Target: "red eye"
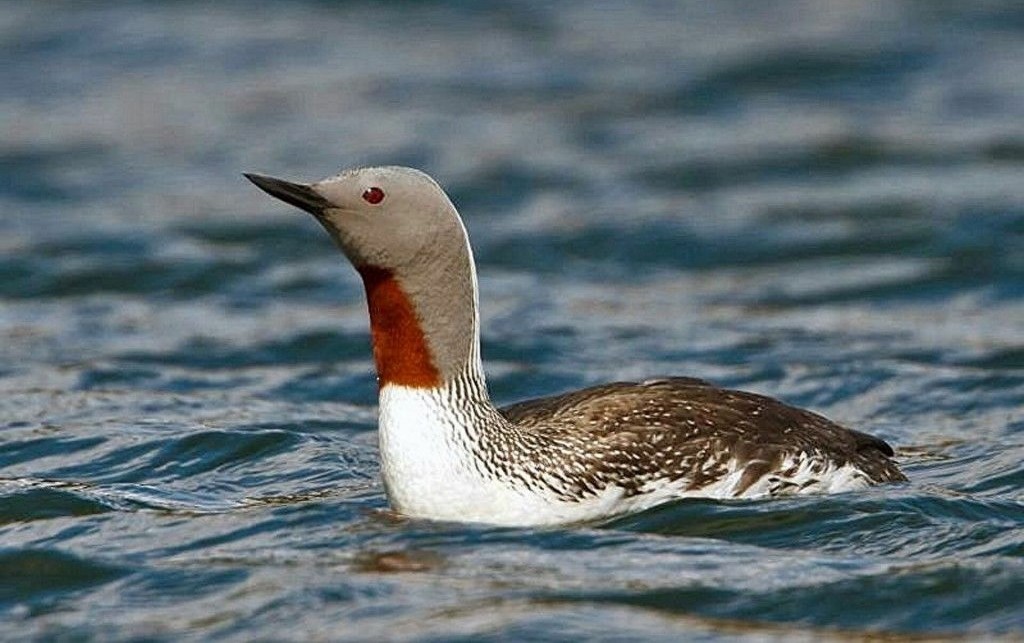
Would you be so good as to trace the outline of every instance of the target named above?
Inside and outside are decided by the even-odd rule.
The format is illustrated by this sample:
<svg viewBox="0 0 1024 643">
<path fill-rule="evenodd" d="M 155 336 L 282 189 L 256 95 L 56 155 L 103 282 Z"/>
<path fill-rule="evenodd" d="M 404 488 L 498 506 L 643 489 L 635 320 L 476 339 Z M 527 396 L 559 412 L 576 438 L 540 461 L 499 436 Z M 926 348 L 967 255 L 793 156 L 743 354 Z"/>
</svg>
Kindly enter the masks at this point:
<svg viewBox="0 0 1024 643">
<path fill-rule="evenodd" d="M 378 187 L 371 187 L 362 192 L 362 198 L 367 202 L 374 205 L 381 203 L 385 197 L 384 191 Z"/>
</svg>

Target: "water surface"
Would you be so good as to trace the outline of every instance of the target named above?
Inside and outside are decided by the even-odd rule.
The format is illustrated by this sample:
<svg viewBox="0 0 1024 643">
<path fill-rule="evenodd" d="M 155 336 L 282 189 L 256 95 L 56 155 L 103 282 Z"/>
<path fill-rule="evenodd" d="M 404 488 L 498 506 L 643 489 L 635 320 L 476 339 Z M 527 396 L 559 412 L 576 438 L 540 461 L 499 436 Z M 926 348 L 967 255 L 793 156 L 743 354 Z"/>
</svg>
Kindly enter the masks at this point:
<svg viewBox="0 0 1024 643">
<path fill-rule="evenodd" d="M 452 0 L 424 3 L 5 3 L 0 10 L 0 169 L 0 638 L 12 640 L 490 640 L 815 640 L 880 634 L 973 639 L 1024 634 L 1024 11 L 1014 2 L 509 3 L 494 7 Z M 369 162 L 414 165 L 438 177 L 463 212 L 479 262 L 484 351 L 492 391 L 500 403 L 616 379 L 686 374 L 783 398 L 895 443 L 910 483 L 835 496 L 740 502 L 688 501 L 610 522 L 553 529 L 505 529 L 407 520 L 389 514 L 378 476 L 374 382 L 360 282 L 312 219 L 268 199 L 240 177 L 243 170 L 309 180 Z"/>
</svg>

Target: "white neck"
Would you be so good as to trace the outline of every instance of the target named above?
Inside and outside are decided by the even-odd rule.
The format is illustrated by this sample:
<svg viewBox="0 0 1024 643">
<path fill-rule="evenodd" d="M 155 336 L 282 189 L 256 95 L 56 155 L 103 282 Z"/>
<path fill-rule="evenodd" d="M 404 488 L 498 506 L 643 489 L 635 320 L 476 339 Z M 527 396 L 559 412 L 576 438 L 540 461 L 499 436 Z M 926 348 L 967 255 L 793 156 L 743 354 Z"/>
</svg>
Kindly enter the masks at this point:
<svg viewBox="0 0 1024 643">
<path fill-rule="evenodd" d="M 467 377 L 448 382 L 437 388 L 419 388 L 388 384 L 380 390 L 379 432 L 382 474 L 391 505 L 396 510 L 407 515 L 457 521 L 475 520 L 519 524 L 530 517 L 525 513 L 537 503 L 528 493 L 518 491 L 483 470 L 481 459 L 473 454 L 481 448 L 481 433 L 499 433 L 508 429 L 508 424 L 488 399 L 482 381 L 474 381 L 467 372 Z"/>
</svg>

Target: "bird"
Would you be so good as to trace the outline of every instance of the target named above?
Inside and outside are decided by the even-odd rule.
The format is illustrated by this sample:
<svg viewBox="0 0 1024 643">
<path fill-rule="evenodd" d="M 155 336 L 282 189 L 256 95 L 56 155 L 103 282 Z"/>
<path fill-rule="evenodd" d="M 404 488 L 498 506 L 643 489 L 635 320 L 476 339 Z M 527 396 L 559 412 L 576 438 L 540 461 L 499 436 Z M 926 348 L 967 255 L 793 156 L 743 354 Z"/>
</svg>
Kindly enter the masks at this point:
<svg viewBox="0 0 1024 643">
<path fill-rule="evenodd" d="M 378 388 L 378 430 L 382 483 L 391 509 L 410 518 L 523 527 L 583 523 L 625 516 L 681 498 L 740 499 L 855 490 L 882 483 L 906 481 L 890 445 L 880 438 L 841 426 L 820 415 L 759 394 L 722 388 L 695 377 L 668 377 L 600 385 L 498 407 L 490 399 L 481 356 L 478 281 L 473 253 L 464 223 L 449 196 L 431 176 L 412 167 L 356 167 L 319 181 L 305 184 L 252 173 L 243 175 L 265 193 L 313 215 L 358 272 L 365 290 Z"/>
</svg>

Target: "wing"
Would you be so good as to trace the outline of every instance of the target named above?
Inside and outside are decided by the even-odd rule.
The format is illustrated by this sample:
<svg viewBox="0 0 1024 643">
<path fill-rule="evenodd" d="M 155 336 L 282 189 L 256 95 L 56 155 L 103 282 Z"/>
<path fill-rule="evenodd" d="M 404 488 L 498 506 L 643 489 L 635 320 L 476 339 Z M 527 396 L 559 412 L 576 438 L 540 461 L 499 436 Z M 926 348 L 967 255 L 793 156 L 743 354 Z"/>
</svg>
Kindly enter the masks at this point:
<svg viewBox="0 0 1024 643">
<path fill-rule="evenodd" d="M 874 482 L 906 479 L 890 459 L 892 448 L 881 439 L 840 426 L 824 417 L 765 396 L 715 387 L 706 381 L 692 378 L 666 378 L 641 382 L 617 382 L 560 395 L 521 402 L 500 409 L 502 414 L 517 427 L 556 443 L 577 443 L 578 451 L 593 454 L 585 466 L 598 487 L 611 480 L 627 488 L 627 492 L 638 492 L 645 482 L 655 477 L 686 479 L 692 489 L 709 484 L 731 471 L 744 467 L 745 473 L 737 488 L 739 493 L 767 472 L 782 469 L 786 461 L 800 455 L 839 466 L 851 462 Z"/>
</svg>

